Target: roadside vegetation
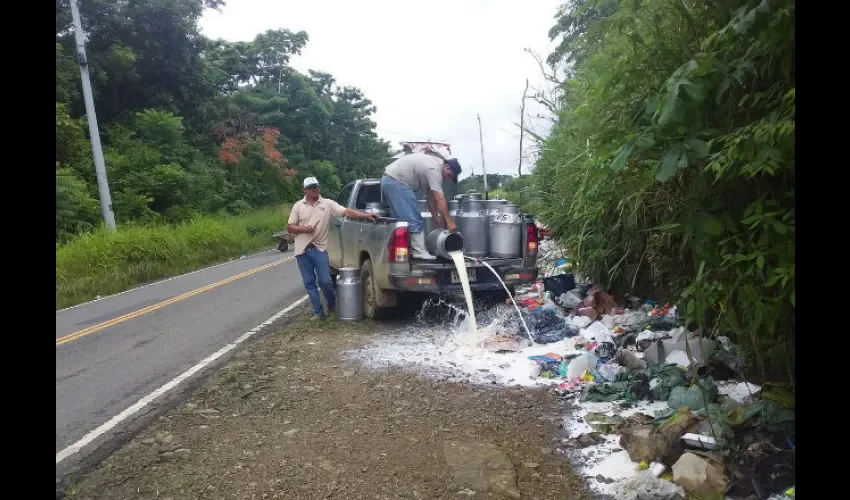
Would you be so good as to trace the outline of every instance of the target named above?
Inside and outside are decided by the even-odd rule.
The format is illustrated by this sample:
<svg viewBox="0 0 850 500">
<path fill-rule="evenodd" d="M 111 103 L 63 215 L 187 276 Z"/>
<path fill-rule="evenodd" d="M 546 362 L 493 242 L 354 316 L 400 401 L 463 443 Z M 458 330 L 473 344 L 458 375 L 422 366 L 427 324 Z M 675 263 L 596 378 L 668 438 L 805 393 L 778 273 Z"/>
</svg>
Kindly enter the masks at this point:
<svg viewBox="0 0 850 500">
<path fill-rule="evenodd" d="M 102 228 L 78 236 L 56 248 L 56 308 L 60 309 L 131 288 L 138 285 L 187 272 L 256 251 L 276 246 L 277 242 L 272 237 L 273 233 L 284 230 L 290 207 L 288 204 L 281 207 L 257 210 L 239 215 L 199 216 L 180 223 L 148 226 L 130 224 L 121 226 L 117 232 L 111 233 Z"/>
<path fill-rule="evenodd" d="M 305 32 L 276 29 L 257 34 L 252 41 L 236 42 L 206 38 L 197 27 L 203 10 L 222 6 L 222 0 L 192 0 L 116 2 L 112 0 L 83 0 L 79 1 L 95 104 L 117 230 L 113 235 L 103 230 L 97 185 L 75 48 L 69 1 L 56 2 L 56 308 L 60 308 L 274 245 L 271 234 L 284 229 L 289 205 L 301 196 L 301 180 L 308 175 L 318 177 L 327 196 L 333 196 L 348 181 L 378 174 L 391 159 L 390 145 L 375 133 L 374 106 L 358 88 L 339 85 L 332 75 L 318 71 L 299 72 L 288 64 L 306 47 L 310 37 Z"/>
<path fill-rule="evenodd" d="M 726 0 L 706 2 L 655 0 L 571 0 L 563 6 L 549 35 L 559 44 L 547 62 L 567 71 L 562 83 L 558 121 L 533 171 L 535 212 L 566 245 L 575 268 L 612 290 L 677 301 L 693 325 L 717 335 L 727 335 L 746 349 L 755 372 L 795 380 L 795 2 L 791 0 Z"/>
</svg>

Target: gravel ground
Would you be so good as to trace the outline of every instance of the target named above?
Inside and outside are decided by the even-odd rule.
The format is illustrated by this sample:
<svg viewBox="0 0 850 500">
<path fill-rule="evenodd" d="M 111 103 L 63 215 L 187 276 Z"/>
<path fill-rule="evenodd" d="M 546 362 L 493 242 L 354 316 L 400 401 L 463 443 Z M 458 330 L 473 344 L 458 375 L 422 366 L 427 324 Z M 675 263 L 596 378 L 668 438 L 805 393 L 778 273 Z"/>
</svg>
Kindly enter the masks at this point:
<svg viewBox="0 0 850 500">
<path fill-rule="evenodd" d="M 345 352 L 365 345 L 381 332 L 400 326 L 389 323 L 327 321 L 316 324 L 301 316 L 293 323 L 246 346 L 208 383 L 189 396 L 187 402 L 158 420 L 100 464 L 96 469 L 67 487 L 66 497 L 76 499 L 468 499 L 585 499 L 590 497 L 581 480 L 571 471 L 566 459 L 554 455 L 554 446 L 562 435 L 563 409 L 553 395 L 544 388 L 508 388 L 495 385 L 480 385 L 429 378 L 396 368 L 374 371 L 344 357 Z"/>
</svg>

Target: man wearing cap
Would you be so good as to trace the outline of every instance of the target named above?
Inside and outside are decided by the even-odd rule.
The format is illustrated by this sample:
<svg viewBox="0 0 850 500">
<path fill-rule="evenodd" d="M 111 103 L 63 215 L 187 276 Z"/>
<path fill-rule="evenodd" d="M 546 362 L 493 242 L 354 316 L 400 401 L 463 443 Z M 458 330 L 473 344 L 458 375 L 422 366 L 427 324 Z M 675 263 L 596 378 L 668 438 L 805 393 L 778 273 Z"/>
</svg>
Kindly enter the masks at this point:
<svg viewBox="0 0 850 500">
<path fill-rule="evenodd" d="M 450 215 L 447 202 L 443 193 L 443 179 L 451 179 L 456 185 L 458 176 L 462 170 L 456 158 L 444 159 L 433 154 L 421 153 L 412 153 L 399 158 L 387 166 L 381 180 L 381 187 L 390 209 L 390 214 L 395 218 L 408 221 L 408 228 L 410 236 L 412 258 L 432 260 L 437 258 L 428 252 L 425 245 L 424 224 L 414 192 L 423 188 L 427 193 L 426 199 L 430 211 L 437 226 L 453 232 L 457 230 L 456 223 Z"/>
<path fill-rule="evenodd" d="M 306 177 L 303 182 L 303 190 L 305 197 L 294 204 L 290 212 L 287 228 L 288 232 L 295 235 L 294 251 L 303 282 L 310 299 L 313 310 L 312 320 L 324 318 L 324 312 L 317 286 L 317 279 L 324 295 L 330 312 L 334 310 L 336 301 L 330 270 L 327 249 L 329 224 L 331 217 L 347 216 L 353 218 L 374 220 L 377 216 L 344 207 L 333 200 L 321 198 L 318 180 L 314 177 Z"/>
</svg>

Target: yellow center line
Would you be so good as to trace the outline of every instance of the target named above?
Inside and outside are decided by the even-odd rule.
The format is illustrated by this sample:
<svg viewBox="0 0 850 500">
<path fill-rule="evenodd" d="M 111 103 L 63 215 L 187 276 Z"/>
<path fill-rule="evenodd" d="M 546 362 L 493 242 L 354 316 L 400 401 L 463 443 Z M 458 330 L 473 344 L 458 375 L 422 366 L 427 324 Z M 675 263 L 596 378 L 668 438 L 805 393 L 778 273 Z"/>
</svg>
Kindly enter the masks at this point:
<svg viewBox="0 0 850 500">
<path fill-rule="evenodd" d="M 97 324 L 59 338 L 55 341 L 57 346 L 73 341 L 82 337 L 133 318 L 143 315 L 179 301 L 223 285 L 271 267 L 293 259 L 295 258 L 291 256 L 249 270 L 222 280 L 176 296 L 152 305 Z"/>
</svg>

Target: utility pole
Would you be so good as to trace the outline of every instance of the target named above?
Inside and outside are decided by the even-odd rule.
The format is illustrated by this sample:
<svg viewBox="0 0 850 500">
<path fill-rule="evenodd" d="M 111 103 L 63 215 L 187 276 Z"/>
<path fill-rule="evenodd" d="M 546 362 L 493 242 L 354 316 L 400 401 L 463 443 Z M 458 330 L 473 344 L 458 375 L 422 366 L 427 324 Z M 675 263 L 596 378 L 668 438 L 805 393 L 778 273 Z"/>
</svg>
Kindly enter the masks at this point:
<svg viewBox="0 0 850 500">
<path fill-rule="evenodd" d="M 84 39 L 77 0 L 70 0 L 74 29 L 77 53 L 77 57 L 80 67 L 83 94 L 96 174 L 102 214 L 107 230 L 115 232 L 115 223 L 110 193 L 106 173 L 93 99 L 84 44 Z"/>
<path fill-rule="evenodd" d="M 481 123 L 480 114 L 477 114 L 477 118 L 479 123 L 479 132 L 481 155 L 482 168 L 484 180 L 484 200 L 490 199 L 488 197 L 488 190 L 487 177 L 484 156 L 483 141 L 483 137 Z"/>
</svg>

